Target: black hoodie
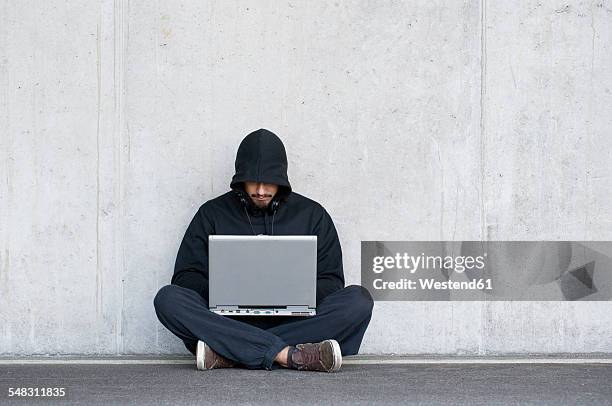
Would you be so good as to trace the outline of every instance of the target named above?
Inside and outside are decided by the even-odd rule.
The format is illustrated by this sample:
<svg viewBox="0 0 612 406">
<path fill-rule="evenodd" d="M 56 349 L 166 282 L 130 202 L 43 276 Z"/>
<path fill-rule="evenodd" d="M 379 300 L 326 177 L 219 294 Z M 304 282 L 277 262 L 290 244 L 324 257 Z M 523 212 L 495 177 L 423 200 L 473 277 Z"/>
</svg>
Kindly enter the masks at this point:
<svg viewBox="0 0 612 406">
<path fill-rule="evenodd" d="M 229 186 L 232 190 L 203 204 L 190 222 L 179 249 L 171 283 L 195 290 L 208 301 L 209 296 L 208 283 L 208 236 L 216 234 L 221 235 L 317 235 L 317 305 L 331 293 L 344 287 L 344 279 L 341 248 L 335 227 L 329 214 L 320 204 L 292 191 L 287 174 L 287 157 L 282 141 L 273 133 L 263 128 L 251 133 L 244 138 L 238 149 L 235 165 L 235 173 Z M 244 192 L 243 185 L 245 181 L 271 183 L 279 185 L 278 191 L 266 209 L 259 209 Z"/>
</svg>

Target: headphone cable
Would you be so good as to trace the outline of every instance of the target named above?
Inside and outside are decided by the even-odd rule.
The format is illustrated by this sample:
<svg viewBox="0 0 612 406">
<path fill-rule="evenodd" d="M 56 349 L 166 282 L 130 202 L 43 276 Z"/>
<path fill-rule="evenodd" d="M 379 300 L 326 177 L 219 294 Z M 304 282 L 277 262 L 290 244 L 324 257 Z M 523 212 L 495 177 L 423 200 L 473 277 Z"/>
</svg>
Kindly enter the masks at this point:
<svg viewBox="0 0 612 406">
<path fill-rule="evenodd" d="M 274 221 L 276 212 L 276 208 L 273 212 L 272 222 L 271 229 L 271 234 L 273 237 L 274 233 Z"/>
<path fill-rule="evenodd" d="M 243 208 L 245 212 L 247 218 L 253 235 L 256 236 L 257 234 L 255 233 L 253 225 L 249 215 L 248 212 L 246 205 L 246 201 L 247 200 L 242 197 L 241 196 L 241 201 L 243 204 Z M 274 229 L 275 215 L 279 207 L 275 207 L 273 211 L 272 221 L 271 228 L 271 234 L 273 237 L 274 233 Z"/>
<path fill-rule="evenodd" d="M 248 220 L 253 234 L 255 236 L 256 234 L 253 227 L 250 217 L 246 208 L 247 207 L 243 207 Z"/>
</svg>

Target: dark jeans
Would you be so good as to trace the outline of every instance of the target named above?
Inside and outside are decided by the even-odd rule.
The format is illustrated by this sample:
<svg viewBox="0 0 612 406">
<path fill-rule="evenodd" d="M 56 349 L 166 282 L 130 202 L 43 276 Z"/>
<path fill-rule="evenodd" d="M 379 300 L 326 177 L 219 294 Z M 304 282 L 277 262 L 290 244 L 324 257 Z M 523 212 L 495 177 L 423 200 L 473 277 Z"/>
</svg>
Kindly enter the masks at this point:
<svg viewBox="0 0 612 406">
<path fill-rule="evenodd" d="M 371 317 L 373 304 L 371 296 L 365 288 L 357 285 L 348 286 L 325 297 L 317 307 L 317 314 L 311 317 L 253 316 L 226 317 L 208 311 L 208 304 L 205 299 L 193 290 L 175 285 L 166 285 L 159 290 L 154 300 L 155 311 L 161 323 L 183 341 L 188 350 L 193 354 L 198 340 L 204 341 L 217 353 L 250 369 L 272 369 L 275 356 L 286 346 L 309 342 L 318 342 L 328 339 L 334 339 L 338 341 L 343 355 L 356 355 Z"/>
</svg>

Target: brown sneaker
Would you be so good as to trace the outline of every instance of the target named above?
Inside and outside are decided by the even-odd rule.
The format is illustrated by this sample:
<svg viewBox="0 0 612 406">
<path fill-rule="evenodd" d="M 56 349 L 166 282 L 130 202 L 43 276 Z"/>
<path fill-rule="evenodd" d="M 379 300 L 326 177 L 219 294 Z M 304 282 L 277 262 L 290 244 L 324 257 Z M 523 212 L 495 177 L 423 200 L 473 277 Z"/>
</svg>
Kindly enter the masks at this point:
<svg viewBox="0 0 612 406">
<path fill-rule="evenodd" d="M 294 369 L 301 370 L 314 371 L 335 372 L 339 370 L 342 364 L 342 357 L 340 347 L 336 340 L 331 339 L 316 343 L 308 343 L 296 345 L 294 350 L 289 352 L 288 363 L 288 367 Z"/>
<path fill-rule="evenodd" d="M 202 370 L 208 370 L 220 368 L 230 368 L 234 367 L 236 363 L 221 356 L 214 351 L 205 343 L 199 340 L 197 344 L 196 359 L 196 363 L 197 369 Z"/>
</svg>

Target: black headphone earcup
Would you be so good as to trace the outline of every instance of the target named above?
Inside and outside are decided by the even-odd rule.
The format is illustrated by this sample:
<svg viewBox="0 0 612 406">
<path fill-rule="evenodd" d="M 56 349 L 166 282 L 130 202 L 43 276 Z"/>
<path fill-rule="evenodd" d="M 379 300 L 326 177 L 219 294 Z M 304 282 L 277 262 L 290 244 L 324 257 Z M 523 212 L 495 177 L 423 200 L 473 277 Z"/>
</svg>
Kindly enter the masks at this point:
<svg viewBox="0 0 612 406">
<path fill-rule="evenodd" d="M 273 200 L 270 206 L 270 213 L 273 213 L 278 209 L 280 202 L 278 199 L 273 199 Z"/>
<path fill-rule="evenodd" d="M 247 201 L 244 192 L 240 191 L 235 191 L 236 194 L 239 199 L 241 204 L 243 208 L 246 208 L 247 206 Z"/>
</svg>

